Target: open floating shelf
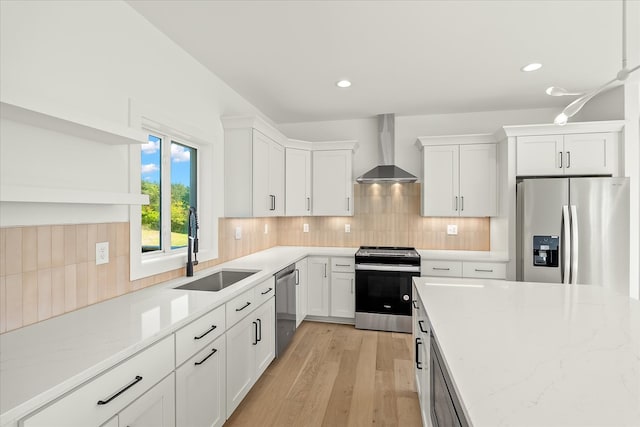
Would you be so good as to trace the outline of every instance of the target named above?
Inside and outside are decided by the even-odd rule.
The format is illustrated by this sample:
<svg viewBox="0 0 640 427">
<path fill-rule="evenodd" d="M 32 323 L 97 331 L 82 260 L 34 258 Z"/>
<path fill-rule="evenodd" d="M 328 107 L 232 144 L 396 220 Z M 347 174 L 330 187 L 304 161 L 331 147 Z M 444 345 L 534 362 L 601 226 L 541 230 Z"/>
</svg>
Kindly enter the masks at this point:
<svg viewBox="0 0 640 427">
<path fill-rule="evenodd" d="M 68 112 L 56 111 L 52 109 L 32 108 L 11 102 L 0 101 L 0 114 L 4 118 L 66 134 L 106 144 L 116 145 L 135 144 L 143 144 L 147 142 L 147 136 L 144 132 L 122 125 L 95 118 L 83 117 L 72 117 Z"/>
<path fill-rule="evenodd" d="M 109 192 L 86 190 L 59 189 L 8 185 L 2 185 L 0 188 L 0 202 L 7 202 L 47 203 L 78 204 L 95 204 L 118 205 L 143 205 L 149 203 L 149 196 L 137 194 Z"/>
</svg>

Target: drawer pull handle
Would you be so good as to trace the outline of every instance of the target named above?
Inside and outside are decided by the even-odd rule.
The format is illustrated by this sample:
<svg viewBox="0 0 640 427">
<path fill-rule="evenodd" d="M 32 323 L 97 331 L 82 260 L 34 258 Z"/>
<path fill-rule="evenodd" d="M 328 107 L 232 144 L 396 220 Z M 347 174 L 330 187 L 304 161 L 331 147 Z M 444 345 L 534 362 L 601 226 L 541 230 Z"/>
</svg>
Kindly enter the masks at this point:
<svg viewBox="0 0 640 427">
<path fill-rule="evenodd" d="M 243 310 L 249 306 L 250 304 L 251 306 L 251 302 L 247 302 L 245 305 L 239 308 L 236 308 L 235 311 L 238 312 Z"/>
<path fill-rule="evenodd" d="M 352 265 L 348 264 L 335 264 L 335 266 L 340 267 L 352 267 Z"/>
<path fill-rule="evenodd" d="M 493 272 L 493 269 L 480 269 L 476 268 L 475 271 L 478 272 L 485 272 L 489 273 Z"/>
<path fill-rule="evenodd" d="M 208 334 L 217 328 L 217 326 L 216 325 L 212 325 L 210 329 L 206 331 L 202 334 L 194 337 L 194 340 L 198 340 L 201 339 Z"/>
<path fill-rule="evenodd" d="M 139 382 L 142 381 L 143 377 L 141 376 L 136 376 L 135 379 L 125 386 L 120 390 L 107 398 L 105 399 L 107 400 L 100 400 L 96 403 L 99 405 L 105 405 L 107 404 L 125 392 Z"/>
<path fill-rule="evenodd" d="M 444 271 L 449 271 L 450 269 L 451 268 L 436 267 L 432 267 L 433 270 Z"/>
<path fill-rule="evenodd" d="M 418 322 L 420 330 L 424 333 L 428 333 L 428 330 L 425 330 L 423 324 L 424 326 L 424 320 L 419 320 Z"/>
<path fill-rule="evenodd" d="M 269 288 L 263 292 L 261 292 L 261 295 L 265 295 L 272 291 L 274 289 L 270 287 L 271 288 Z"/>
<path fill-rule="evenodd" d="M 199 365 L 203 364 L 203 363 L 217 352 L 217 349 L 214 348 L 205 358 L 198 362 L 195 362 L 194 365 Z"/>
</svg>

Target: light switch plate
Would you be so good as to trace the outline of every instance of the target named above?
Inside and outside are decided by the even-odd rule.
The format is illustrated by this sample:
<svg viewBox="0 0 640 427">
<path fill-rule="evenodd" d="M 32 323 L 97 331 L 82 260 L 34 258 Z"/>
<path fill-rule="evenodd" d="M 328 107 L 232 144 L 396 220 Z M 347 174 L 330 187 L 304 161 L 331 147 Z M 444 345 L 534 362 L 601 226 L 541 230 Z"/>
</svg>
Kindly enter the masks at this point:
<svg viewBox="0 0 640 427">
<path fill-rule="evenodd" d="M 350 224 L 345 224 L 345 233 L 349 233 L 351 232 L 351 228 Z"/>
<path fill-rule="evenodd" d="M 458 226 L 456 225 L 447 225 L 447 234 L 450 235 L 457 235 L 458 233 Z"/>
<path fill-rule="evenodd" d="M 309 231 L 309 224 L 305 223 L 304 225 L 303 223 L 303 232 L 308 233 Z"/>
<path fill-rule="evenodd" d="M 109 242 L 99 242 L 101 243 L 96 243 L 96 265 L 107 264 L 109 261 Z"/>
<path fill-rule="evenodd" d="M 240 240 L 242 237 L 242 228 L 239 226 L 235 228 L 235 238 L 236 240 Z"/>
</svg>

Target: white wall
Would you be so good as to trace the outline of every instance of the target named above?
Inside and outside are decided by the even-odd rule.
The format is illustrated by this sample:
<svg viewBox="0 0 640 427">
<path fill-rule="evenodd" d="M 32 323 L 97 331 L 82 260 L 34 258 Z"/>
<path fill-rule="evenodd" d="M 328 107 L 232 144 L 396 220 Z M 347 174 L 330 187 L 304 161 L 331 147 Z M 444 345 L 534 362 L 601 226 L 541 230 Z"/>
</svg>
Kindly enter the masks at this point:
<svg viewBox="0 0 640 427">
<path fill-rule="evenodd" d="M 223 115 L 260 113 L 254 107 L 160 32 L 129 6 L 122 1 L 82 2 L 75 1 L 9 2 L 1 1 L 0 9 L 0 97 L 34 105 L 54 105 L 60 109 L 126 125 L 129 119 L 128 103 L 130 98 L 153 107 L 178 123 L 185 123 L 209 136 L 215 146 L 212 157 L 206 160 L 205 166 L 215 171 L 211 184 L 216 195 L 215 207 L 221 214 L 223 205 L 223 130 L 219 117 Z M 0 145 L 1 163 L 0 179 L 3 184 L 28 184 L 122 192 L 129 191 L 129 154 L 126 146 L 108 146 L 3 121 Z M 128 211 L 125 207 L 53 206 L 1 203 L 0 226 L 14 225 L 119 221 L 128 219 Z"/>
<path fill-rule="evenodd" d="M 395 159 L 396 165 L 419 177 L 421 171 L 419 151 L 414 144 L 418 136 L 481 133 L 495 133 L 502 125 L 523 124 L 551 123 L 557 113 L 556 109 L 529 109 L 523 110 L 480 112 L 454 114 L 422 115 L 416 116 L 396 116 L 395 130 L 396 136 L 396 146 Z M 314 141 L 356 139 L 359 143 L 359 147 L 354 156 L 354 179 L 378 164 L 381 158 L 379 151 L 376 118 L 350 120 L 278 124 L 278 128 L 286 135 L 291 138 Z"/>
</svg>

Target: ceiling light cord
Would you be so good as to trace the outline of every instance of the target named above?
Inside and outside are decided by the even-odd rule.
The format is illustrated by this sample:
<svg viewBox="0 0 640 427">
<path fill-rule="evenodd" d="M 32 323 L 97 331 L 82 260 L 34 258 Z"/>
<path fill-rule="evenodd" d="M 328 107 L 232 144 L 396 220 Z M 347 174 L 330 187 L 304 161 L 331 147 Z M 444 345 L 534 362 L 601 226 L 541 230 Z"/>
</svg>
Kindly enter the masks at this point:
<svg viewBox="0 0 640 427">
<path fill-rule="evenodd" d="M 640 69 L 640 65 L 627 70 L 627 65 L 626 48 L 627 44 L 626 35 L 626 0 L 622 0 L 623 4 L 622 11 L 622 43 L 623 48 L 622 57 L 622 69 L 617 73 L 616 77 L 599 87 L 585 94 L 572 102 L 554 119 L 554 123 L 558 125 L 565 125 L 569 119 L 581 110 L 587 102 L 613 84 L 619 81 L 624 82 L 630 74 Z M 554 96 L 553 93 L 559 93 L 558 88 L 551 87 L 547 89 L 547 94 Z"/>
</svg>

